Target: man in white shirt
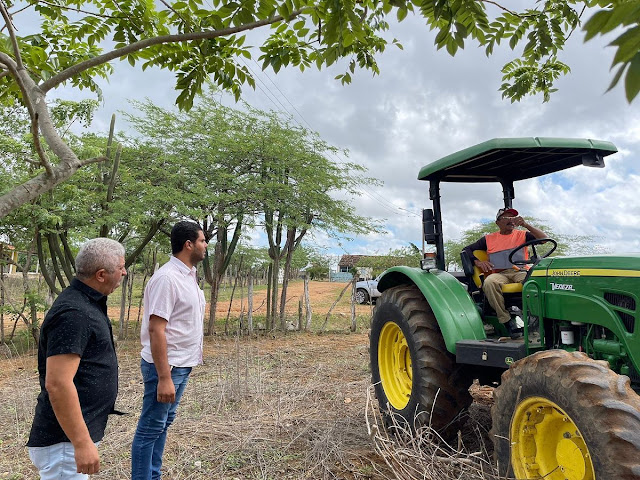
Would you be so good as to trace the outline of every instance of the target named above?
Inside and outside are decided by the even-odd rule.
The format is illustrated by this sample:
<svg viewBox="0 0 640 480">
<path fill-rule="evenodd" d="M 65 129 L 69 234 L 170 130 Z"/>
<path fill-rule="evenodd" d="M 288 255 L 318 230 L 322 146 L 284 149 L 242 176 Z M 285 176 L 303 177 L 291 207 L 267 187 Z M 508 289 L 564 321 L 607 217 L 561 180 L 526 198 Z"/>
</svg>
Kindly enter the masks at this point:
<svg viewBox="0 0 640 480">
<path fill-rule="evenodd" d="M 171 232 L 172 258 L 153 275 L 146 287 L 144 295 L 144 313 L 141 331 L 141 370 L 145 386 L 142 410 L 132 445 L 132 480 L 155 480 L 161 478 L 162 457 L 166 440 L 167 430 L 175 418 L 178 405 L 187 383 L 191 368 L 202 363 L 203 333 L 203 324 L 205 305 L 204 293 L 198 286 L 196 266 L 205 256 L 207 245 L 202 229 L 195 222 L 181 221 L 174 226 Z"/>
</svg>

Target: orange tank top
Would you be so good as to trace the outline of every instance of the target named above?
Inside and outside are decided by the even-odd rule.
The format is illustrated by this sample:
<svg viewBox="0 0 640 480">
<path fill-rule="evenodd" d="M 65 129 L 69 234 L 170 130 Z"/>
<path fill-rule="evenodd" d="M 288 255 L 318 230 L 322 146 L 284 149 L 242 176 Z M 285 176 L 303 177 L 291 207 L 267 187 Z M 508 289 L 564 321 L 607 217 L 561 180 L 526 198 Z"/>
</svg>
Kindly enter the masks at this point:
<svg viewBox="0 0 640 480">
<path fill-rule="evenodd" d="M 508 261 L 509 254 L 512 250 L 526 241 L 526 236 L 527 232 L 524 230 L 513 230 L 511 234 L 505 235 L 496 232 L 486 235 L 487 251 L 490 263 L 494 264 L 494 271 L 499 271 L 515 267 L 512 263 Z M 529 257 L 527 248 L 523 248 L 513 256 L 513 260 L 527 260 Z"/>
</svg>

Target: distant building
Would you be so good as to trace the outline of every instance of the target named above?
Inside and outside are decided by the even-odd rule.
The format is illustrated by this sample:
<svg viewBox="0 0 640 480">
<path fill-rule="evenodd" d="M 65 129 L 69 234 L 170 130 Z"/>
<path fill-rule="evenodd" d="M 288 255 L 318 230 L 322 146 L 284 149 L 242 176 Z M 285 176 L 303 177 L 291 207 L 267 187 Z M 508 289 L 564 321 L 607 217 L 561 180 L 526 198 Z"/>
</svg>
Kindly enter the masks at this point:
<svg viewBox="0 0 640 480">
<path fill-rule="evenodd" d="M 374 260 L 389 257 L 383 256 L 361 255 L 343 255 L 338 263 L 338 272 L 353 274 L 356 266 L 363 260 Z M 360 279 L 368 279 L 372 278 L 373 267 L 370 267 L 360 265 L 357 269 Z"/>
<path fill-rule="evenodd" d="M 338 263 L 338 272 L 352 272 L 353 268 L 358 262 L 361 259 L 367 256 L 363 255 L 343 255 Z"/>
<path fill-rule="evenodd" d="M 0 259 L 2 260 L 3 268 L 3 272 L 8 274 L 12 274 L 17 272 L 16 265 L 14 265 L 18 263 L 18 252 L 15 247 L 11 245 L 6 243 L 0 242 Z"/>
</svg>

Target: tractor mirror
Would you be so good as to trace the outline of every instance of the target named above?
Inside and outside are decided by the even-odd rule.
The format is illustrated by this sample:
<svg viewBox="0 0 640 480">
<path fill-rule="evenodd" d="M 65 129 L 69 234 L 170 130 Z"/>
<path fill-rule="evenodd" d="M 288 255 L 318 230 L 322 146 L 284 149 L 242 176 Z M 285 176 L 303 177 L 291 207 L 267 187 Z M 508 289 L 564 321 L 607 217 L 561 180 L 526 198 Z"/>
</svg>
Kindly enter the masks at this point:
<svg viewBox="0 0 640 480">
<path fill-rule="evenodd" d="M 587 167 L 604 168 L 605 164 L 602 154 L 595 153 L 582 154 L 582 164 Z"/>
<path fill-rule="evenodd" d="M 423 209 L 423 231 L 424 239 L 427 244 L 436 244 L 436 236 L 434 216 L 432 209 Z"/>
</svg>

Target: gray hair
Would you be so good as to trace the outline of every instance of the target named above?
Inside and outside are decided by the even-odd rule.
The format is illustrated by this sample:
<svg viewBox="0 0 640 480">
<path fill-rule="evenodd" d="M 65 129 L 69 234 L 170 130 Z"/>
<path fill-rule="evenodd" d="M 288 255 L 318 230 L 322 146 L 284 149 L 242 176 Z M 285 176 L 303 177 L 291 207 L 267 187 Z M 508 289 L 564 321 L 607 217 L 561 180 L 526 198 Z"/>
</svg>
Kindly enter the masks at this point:
<svg viewBox="0 0 640 480">
<path fill-rule="evenodd" d="M 105 269 L 110 273 L 116 270 L 119 266 L 119 261 L 125 254 L 124 247 L 117 241 L 106 238 L 100 237 L 88 241 L 82 245 L 77 255 L 75 260 L 77 276 L 81 278 L 88 278 L 92 276 L 100 269 Z"/>
</svg>

